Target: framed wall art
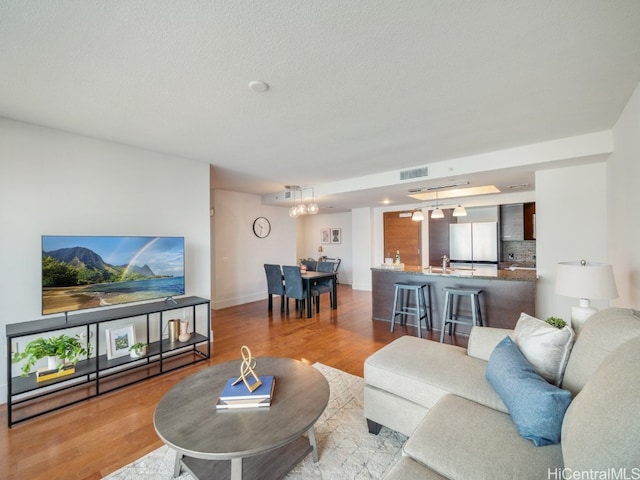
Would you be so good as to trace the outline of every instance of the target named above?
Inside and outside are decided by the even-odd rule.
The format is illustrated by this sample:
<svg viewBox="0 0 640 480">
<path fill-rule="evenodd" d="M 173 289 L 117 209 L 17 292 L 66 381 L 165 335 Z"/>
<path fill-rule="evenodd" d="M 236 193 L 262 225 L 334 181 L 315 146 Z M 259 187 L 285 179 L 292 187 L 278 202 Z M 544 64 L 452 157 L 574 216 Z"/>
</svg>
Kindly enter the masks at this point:
<svg viewBox="0 0 640 480">
<path fill-rule="evenodd" d="M 341 244 L 341 228 L 332 228 L 331 231 L 331 244 Z"/>
<path fill-rule="evenodd" d="M 332 243 L 331 240 L 331 229 L 329 228 L 324 228 L 322 229 L 321 230 L 321 243 L 324 244 L 328 244 Z"/>
<path fill-rule="evenodd" d="M 116 358 L 130 354 L 130 347 L 135 344 L 135 334 L 134 325 L 133 324 L 113 329 L 105 329 L 107 352 L 107 359 L 111 359 Z"/>
</svg>

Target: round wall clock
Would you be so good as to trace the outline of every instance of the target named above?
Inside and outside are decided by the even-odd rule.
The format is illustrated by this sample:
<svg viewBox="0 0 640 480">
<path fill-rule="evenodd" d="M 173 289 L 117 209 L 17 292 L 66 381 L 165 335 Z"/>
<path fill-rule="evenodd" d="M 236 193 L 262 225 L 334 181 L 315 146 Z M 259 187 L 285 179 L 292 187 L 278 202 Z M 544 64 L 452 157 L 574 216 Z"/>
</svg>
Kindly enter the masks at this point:
<svg viewBox="0 0 640 480">
<path fill-rule="evenodd" d="M 254 220 L 253 225 L 253 231 L 255 235 L 259 238 L 266 238 L 270 234 L 271 228 L 270 222 L 267 218 L 263 217 L 259 217 Z"/>
</svg>

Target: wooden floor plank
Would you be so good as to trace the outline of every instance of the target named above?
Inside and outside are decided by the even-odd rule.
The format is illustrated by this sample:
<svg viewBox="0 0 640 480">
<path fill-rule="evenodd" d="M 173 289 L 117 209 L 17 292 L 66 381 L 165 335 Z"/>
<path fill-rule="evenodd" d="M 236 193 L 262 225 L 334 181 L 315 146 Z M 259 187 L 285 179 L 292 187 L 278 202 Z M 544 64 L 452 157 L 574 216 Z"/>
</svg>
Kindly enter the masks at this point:
<svg viewBox="0 0 640 480">
<path fill-rule="evenodd" d="M 267 300 L 250 303 L 211 312 L 214 337 L 211 360 L 164 375 L 17 425 L 10 429 L 6 427 L 6 404 L 0 408 L 0 451 L 1 459 L 0 478 L 9 480 L 24 479 L 99 479 L 162 445 L 154 429 L 152 420 L 155 407 L 164 394 L 182 379 L 207 366 L 239 358 L 241 345 L 249 346 L 254 356 L 281 356 L 302 360 L 311 364 L 319 362 L 359 376 L 363 376 L 363 363 L 368 356 L 394 339 L 406 334 L 416 335 L 415 328 L 396 326 L 394 333 L 389 332 L 389 323 L 371 320 L 371 292 L 353 290 L 347 285 L 338 285 L 338 310 L 330 309 L 328 295 L 321 299 L 320 314 L 314 314 L 311 319 L 299 318 L 292 301 L 290 315 L 280 313 L 278 299 L 274 300 L 274 312 L 267 313 Z M 466 346 L 466 337 L 454 337 L 453 343 Z"/>
</svg>

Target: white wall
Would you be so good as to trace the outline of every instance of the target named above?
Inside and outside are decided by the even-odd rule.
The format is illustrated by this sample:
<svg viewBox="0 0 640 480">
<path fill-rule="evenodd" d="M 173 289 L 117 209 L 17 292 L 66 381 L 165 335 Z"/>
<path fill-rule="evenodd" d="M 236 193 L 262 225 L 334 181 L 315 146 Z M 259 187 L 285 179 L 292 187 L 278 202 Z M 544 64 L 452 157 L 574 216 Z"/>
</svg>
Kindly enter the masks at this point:
<svg viewBox="0 0 640 480">
<path fill-rule="evenodd" d="M 351 212 L 335 213 L 308 215 L 297 218 L 297 259 L 306 258 L 317 258 L 322 255 L 333 258 L 340 258 L 341 262 L 338 273 L 339 284 L 352 284 L 353 280 L 352 245 L 352 237 L 353 233 Z M 336 228 L 341 229 L 341 244 L 321 244 L 321 229 Z M 318 246 L 322 246 L 323 252 L 318 252 Z"/>
<path fill-rule="evenodd" d="M 48 129 L 0 119 L 0 264 L 2 268 L 2 285 L 0 289 L 0 326 L 4 332 L 6 324 L 41 318 L 41 234 L 132 235 L 185 236 L 186 285 L 187 295 L 210 296 L 209 185 L 207 164 L 141 150 Z M 6 344 L 0 359 L 0 386 L 2 402 L 6 399 Z"/>
<path fill-rule="evenodd" d="M 571 307 L 578 304 L 578 299 L 555 295 L 555 281 L 558 262 L 583 260 L 608 263 L 608 228 L 606 198 L 606 162 L 582 166 L 541 171 L 536 173 L 537 272 L 539 276 L 537 287 L 536 315 L 540 318 L 555 316 L 569 320 Z M 592 306 L 599 309 L 607 306 L 608 302 L 594 299 Z"/>
<path fill-rule="evenodd" d="M 609 220 L 609 246 L 610 260 L 613 266 L 618 288 L 619 298 L 613 301 L 611 305 L 640 309 L 640 220 L 640 190 L 638 183 L 640 176 L 640 84 L 636 89 L 614 128 L 614 150 L 607 173 L 608 183 L 608 204 L 607 213 Z"/>
<path fill-rule="evenodd" d="M 296 220 L 289 217 L 287 208 L 261 205 L 261 196 L 221 190 L 216 190 L 212 192 L 214 214 L 213 221 L 214 243 L 213 263 L 212 308 L 217 309 L 259 300 L 266 298 L 266 278 L 263 265 L 267 263 L 293 265 L 297 264 L 296 239 Z M 271 223 L 271 234 L 263 239 L 256 237 L 252 231 L 253 222 L 259 216 L 265 216 Z"/>
</svg>

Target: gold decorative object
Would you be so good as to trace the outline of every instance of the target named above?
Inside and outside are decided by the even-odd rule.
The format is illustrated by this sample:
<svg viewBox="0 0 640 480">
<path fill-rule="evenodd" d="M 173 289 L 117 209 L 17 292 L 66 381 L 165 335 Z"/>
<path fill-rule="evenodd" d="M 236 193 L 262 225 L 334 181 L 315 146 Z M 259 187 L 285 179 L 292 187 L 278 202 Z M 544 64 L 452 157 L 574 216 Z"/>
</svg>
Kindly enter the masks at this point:
<svg viewBox="0 0 640 480">
<path fill-rule="evenodd" d="M 234 381 L 232 385 L 236 385 L 242 380 L 249 391 L 252 392 L 258 388 L 262 383 L 253 369 L 257 366 L 257 360 L 253 358 L 250 350 L 248 347 L 243 345 L 241 348 L 241 354 L 243 358 L 243 361 L 240 366 L 240 376 Z M 252 386 L 248 381 L 247 374 L 251 374 L 255 381 Z"/>
</svg>

